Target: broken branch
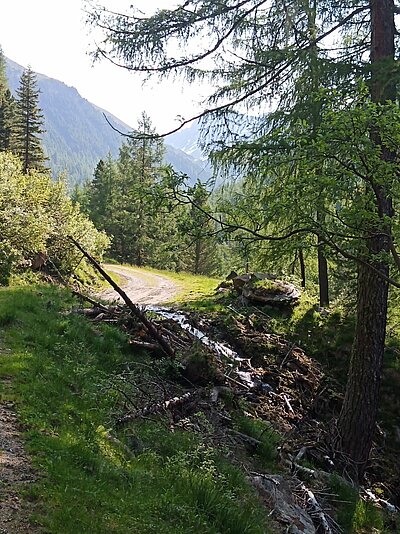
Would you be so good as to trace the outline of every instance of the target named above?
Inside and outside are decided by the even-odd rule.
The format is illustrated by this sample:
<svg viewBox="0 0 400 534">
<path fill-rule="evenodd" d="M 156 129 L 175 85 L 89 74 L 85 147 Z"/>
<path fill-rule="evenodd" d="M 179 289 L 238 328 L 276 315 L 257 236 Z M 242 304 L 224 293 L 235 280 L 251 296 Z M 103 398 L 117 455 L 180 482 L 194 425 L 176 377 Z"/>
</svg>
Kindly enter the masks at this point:
<svg viewBox="0 0 400 534">
<path fill-rule="evenodd" d="M 143 324 L 146 328 L 150 336 L 158 342 L 165 354 L 171 358 L 175 358 L 175 353 L 171 346 L 167 343 L 163 337 L 158 331 L 154 324 L 146 317 L 145 312 L 141 310 L 139 306 L 133 303 L 129 297 L 107 273 L 93 257 L 73 238 L 70 235 L 69 238 L 74 245 L 79 249 L 93 266 L 121 297 L 125 302 L 131 311 Z"/>
</svg>

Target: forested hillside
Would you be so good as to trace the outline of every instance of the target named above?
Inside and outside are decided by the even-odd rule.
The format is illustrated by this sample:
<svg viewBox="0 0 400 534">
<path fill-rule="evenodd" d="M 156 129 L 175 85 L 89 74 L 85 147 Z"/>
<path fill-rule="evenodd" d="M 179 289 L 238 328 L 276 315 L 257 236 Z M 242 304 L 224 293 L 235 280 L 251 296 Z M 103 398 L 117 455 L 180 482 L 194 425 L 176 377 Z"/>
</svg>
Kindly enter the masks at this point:
<svg viewBox="0 0 400 534">
<path fill-rule="evenodd" d="M 135 2 L 120 12 L 86 2 L 86 25 L 94 32 L 92 58 L 141 75 L 158 87 L 168 77 L 202 85 L 207 94 L 201 111 L 183 120 L 171 139 L 200 160 L 187 160 L 188 172 L 165 163 L 168 148 L 144 111 L 123 140 L 101 119 L 101 111 L 80 98 L 76 90 L 44 77 L 38 79 L 29 67 L 20 74 L 13 96 L 0 53 L 0 466 L 5 466 L 0 498 L 0 532 L 62 534 L 284 534 L 384 534 L 400 532 L 400 227 L 399 28 L 400 4 L 396 1 L 292 0 L 184 0 L 170 9 L 149 3 L 144 13 Z M 76 164 L 94 145 L 96 153 L 93 169 L 73 171 L 84 182 L 69 192 L 63 180 L 52 180 L 49 167 L 65 164 L 68 150 L 76 151 Z M 41 142 L 46 116 L 53 145 L 47 159 Z M 215 184 L 203 182 L 203 173 L 208 171 L 197 141 L 213 166 Z M 56 154 L 61 142 L 66 150 L 64 162 Z M 86 133 L 78 124 L 87 116 Z"/>
<path fill-rule="evenodd" d="M 128 133 L 132 128 L 109 113 L 101 109 L 80 96 L 76 89 L 39 73 L 37 77 L 40 90 L 40 104 L 45 118 L 44 127 L 43 144 L 55 177 L 61 172 L 65 172 L 70 185 L 81 184 L 92 178 L 94 169 L 101 158 L 106 158 L 109 153 L 113 156 L 117 155 L 123 138 L 108 125 L 103 115 L 105 113 L 114 126 L 124 133 Z M 198 161 L 179 149 L 172 146 L 166 145 L 165 159 L 177 170 L 186 173 L 192 178 L 193 182 L 197 180 L 207 181 L 211 175 L 209 167 L 202 162 Z M 7 75 L 10 87 L 14 92 L 18 86 L 19 80 L 24 68 L 10 60 L 7 60 Z M 137 119 L 133 116 L 132 123 Z"/>
</svg>

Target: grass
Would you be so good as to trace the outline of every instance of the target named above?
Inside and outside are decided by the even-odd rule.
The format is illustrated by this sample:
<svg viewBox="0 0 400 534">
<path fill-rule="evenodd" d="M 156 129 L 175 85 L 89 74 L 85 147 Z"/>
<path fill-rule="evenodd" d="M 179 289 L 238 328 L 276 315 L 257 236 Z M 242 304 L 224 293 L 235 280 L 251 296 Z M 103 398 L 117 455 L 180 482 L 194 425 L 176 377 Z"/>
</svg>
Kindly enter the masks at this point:
<svg viewBox="0 0 400 534">
<path fill-rule="evenodd" d="M 265 422 L 258 419 L 254 419 L 240 414 L 236 419 L 237 426 L 239 431 L 261 442 L 256 451 L 255 454 L 259 467 L 264 470 L 270 471 L 271 469 L 276 470 L 277 447 L 281 441 L 281 437 Z"/>
<path fill-rule="evenodd" d="M 68 293 L 53 287 L 37 285 L 0 289 L 0 334 L 3 339 L 2 346 L 10 348 L 11 352 L 2 352 L 0 358 L 0 376 L 13 378 L 11 387 L 8 381 L 2 384 L 1 397 L 14 399 L 26 431 L 27 444 L 35 465 L 41 474 L 40 480 L 30 488 L 26 497 L 36 503 L 36 520 L 46 532 L 54 534 L 115 534 L 138 533 L 185 534 L 196 533 L 259 534 L 267 532 L 267 518 L 262 507 L 241 471 L 225 460 L 218 451 L 206 445 L 199 433 L 184 431 L 170 432 L 161 422 L 141 421 L 118 433 L 113 425 L 113 415 L 118 409 L 118 399 L 109 382 L 136 356 L 129 353 L 124 335 L 112 327 L 90 323 L 79 316 L 67 312 L 74 303 Z M 127 455 L 122 447 L 106 438 L 109 432 L 128 445 L 134 437 L 141 443 L 140 448 L 132 449 L 132 455 Z"/>
</svg>

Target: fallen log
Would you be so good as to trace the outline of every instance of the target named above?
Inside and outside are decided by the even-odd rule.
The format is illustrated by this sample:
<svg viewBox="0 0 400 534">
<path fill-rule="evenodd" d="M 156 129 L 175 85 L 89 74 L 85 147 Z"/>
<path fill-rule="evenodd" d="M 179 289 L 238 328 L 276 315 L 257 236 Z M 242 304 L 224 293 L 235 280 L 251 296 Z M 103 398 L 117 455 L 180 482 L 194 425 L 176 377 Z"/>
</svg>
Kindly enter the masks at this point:
<svg viewBox="0 0 400 534">
<path fill-rule="evenodd" d="M 300 489 L 305 493 L 310 510 L 310 515 L 318 521 L 320 529 L 324 534 L 333 534 L 332 529 L 329 524 L 328 517 L 324 512 L 321 506 L 315 496 L 313 492 L 302 483 L 300 485 Z"/>
<path fill-rule="evenodd" d="M 129 341 L 129 345 L 137 348 L 146 350 L 152 352 L 156 352 L 161 350 L 161 348 L 159 344 L 140 341 L 134 339 L 130 339 Z"/>
<path fill-rule="evenodd" d="M 73 238 L 69 236 L 70 241 L 77 247 L 93 266 L 121 297 L 123 299 L 130 310 L 146 328 L 150 336 L 158 342 L 165 354 L 171 358 L 175 358 L 175 353 L 173 349 L 165 340 L 156 327 L 147 317 L 144 311 L 142 311 L 138 305 L 134 304 L 128 296 L 89 253 Z"/>
<path fill-rule="evenodd" d="M 262 443 L 261 441 L 248 435 L 234 430 L 230 430 L 230 434 L 231 434 L 239 439 L 252 448 L 257 449 Z"/>
<path fill-rule="evenodd" d="M 88 296 L 83 294 L 76 290 L 72 290 L 72 294 L 84 300 L 93 305 L 94 308 L 98 308 L 102 310 L 103 311 L 109 311 L 109 308 L 104 305 L 101 303 Z"/>
<path fill-rule="evenodd" d="M 153 405 L 145 407 L 142 409 L 126 415 L 122 417 L 117 420 L 117 425 L 121 426 L 141 417 L 146 417 L 151 415 L 155 415 L 182 405 L 191 400 L 200 393 L 198 390 L 193 392 L 188 392 L 179 397 L 174 397 L 166 401 L 157 403 Z"/>
<path fill-rule="evenodd" d="M 310 514 L 297 503 L 294 497 L 292 489 L 286 479 L 280 475 L 269 475 L 261 473 L 251 472 L 250 479 L 257 490 L 267 502 L 272 510 L 277 520 L 281 521 L 289 526 L 283 531 L 288 532 L 293 532 L 305 534 L 316 534 L 317 530 Z"/>
<path fill-rule="evenodd" d="M 100 314 L 104 314 L 105 313 L 102 308 L 97 308 L 93 307 L 95 308 L 76 308 L 72 310 L 73 312 L 74 313 L 87 316 L 88 317 L 96 317 Z"/>
</svg>

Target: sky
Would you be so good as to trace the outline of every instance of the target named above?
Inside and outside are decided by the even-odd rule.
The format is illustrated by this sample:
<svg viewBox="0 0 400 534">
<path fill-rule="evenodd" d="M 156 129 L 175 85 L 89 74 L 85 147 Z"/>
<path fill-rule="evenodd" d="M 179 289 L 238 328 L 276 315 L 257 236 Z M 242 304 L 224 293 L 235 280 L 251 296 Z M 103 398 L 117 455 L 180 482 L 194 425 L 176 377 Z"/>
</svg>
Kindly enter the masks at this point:
<svg viewBox="0 0 400 534">
<path fill-rule="evenodd" d="M 105 60 L 94 65 L 88 52 L 94 49 L 94 37 L 85 23 L 84 0 L 14 0 L 3 3 L 0 12 L 0 43 L 6 56 L 25 67 L 29 65 L 34 71 L 59 80 L 70 86 L 74 86 L 84 98 L 110 112 L 129 125 L 135 127 L 141 112 L 146 111 L 159 133 L 169 131 L 179 124 L 178 115 L 188 119 L 200 108 L 196 104 L 201 98 L 201 92 L 198 88 L 171 80 L 147 82 L 143 87 L 143 82 L 139 75 L 114 66 Z M 136 0 L 134 5 L 144 9 L 150 5 L 152 9 L 173 7 L 176 2 L 172 0 Z M 119 12 L 131 4 L 133 0 L 100 0 L 100 4 Z"/>
</svg>

